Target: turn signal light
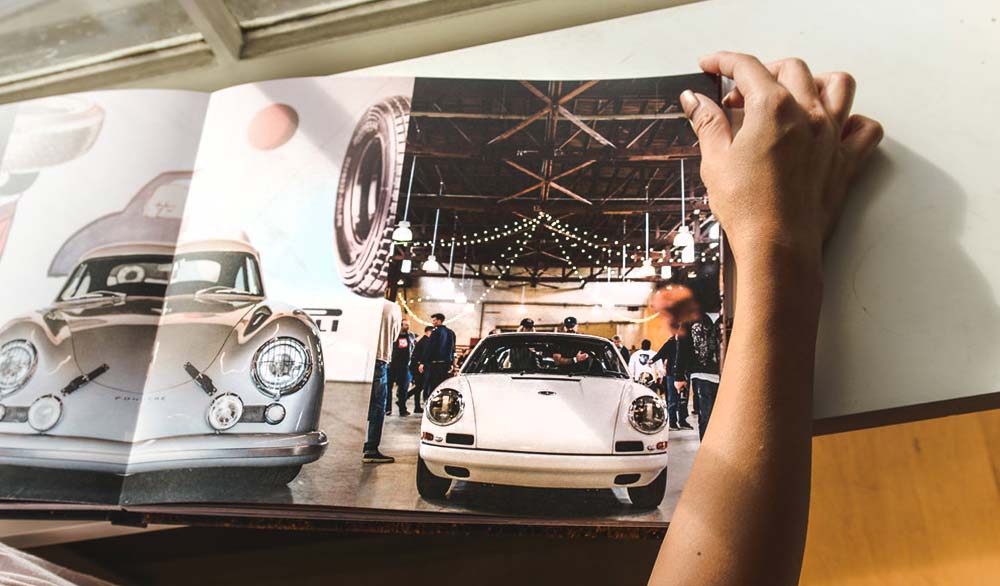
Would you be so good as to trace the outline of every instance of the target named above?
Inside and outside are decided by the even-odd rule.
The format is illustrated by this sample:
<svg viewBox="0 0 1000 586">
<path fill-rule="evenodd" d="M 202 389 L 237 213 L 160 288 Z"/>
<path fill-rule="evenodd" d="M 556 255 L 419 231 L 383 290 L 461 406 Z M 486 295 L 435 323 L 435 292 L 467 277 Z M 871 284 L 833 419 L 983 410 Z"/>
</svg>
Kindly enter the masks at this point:
<svg viewBox="0 0 1000 586">
<path fill-rule="evenodd" d="M 434 437 L 433 433 L 427 432 L 422 432 L 421 437 L 422 440 L 427 441 L 433 441 Z"/>
<path fill-rule="evenodd" d="M 656 444 L 656 449 L 659 450 L 667 449 L 668 443 L 667 441 L 661 441 Z"/>
</svg>

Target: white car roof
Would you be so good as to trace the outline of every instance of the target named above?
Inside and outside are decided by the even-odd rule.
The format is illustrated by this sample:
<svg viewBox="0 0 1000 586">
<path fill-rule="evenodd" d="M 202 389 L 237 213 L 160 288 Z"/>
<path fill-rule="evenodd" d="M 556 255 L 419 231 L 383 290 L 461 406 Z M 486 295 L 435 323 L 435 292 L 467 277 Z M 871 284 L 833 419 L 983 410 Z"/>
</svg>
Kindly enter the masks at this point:
<svg viewBox="0 0 1000 586">
<path fill-rule="evenodd" d="M 217 240 L 200 240 L 176 244 L 157 242 L 138 242 L 120 243 L 98 247 L 83 255 L 82 260 L 107 257 L 149 255 L 165 255 L 170 256 L 193 252 L 244 252 L 259 258 L 259 253 L 248 243 L 242 241 L 219 239 Z"/>
<path fill-rule="evenodd" d="M 587 334 L 567 332 L 503 332 L 483 338 L 486 339 L 497 337 L 529 337 L 538 336 L 542 337 L 546 336 L 557 337 L 578 337 L 598 341 L 602 341 L 612 343 L 608 339 L 598 336 Z"/>
</svg>

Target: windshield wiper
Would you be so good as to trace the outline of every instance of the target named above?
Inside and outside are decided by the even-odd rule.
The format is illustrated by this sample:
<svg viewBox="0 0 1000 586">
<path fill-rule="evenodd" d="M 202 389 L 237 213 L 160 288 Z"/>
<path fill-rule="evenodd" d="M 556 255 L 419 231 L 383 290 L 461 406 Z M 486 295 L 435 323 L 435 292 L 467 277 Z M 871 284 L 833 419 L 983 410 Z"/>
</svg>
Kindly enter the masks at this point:
<svg viewBox="0 0 1000 586">
<path fill-rule="evenodd" d="M 235 288 L 217 285 L 195 291 L 194 296 L 209 295 L 230 295 L 253 296 L 253 294 L 244 290 Z"/>
<path fill-rule="evenodd" d="M 126 293 L 107 290 L 96 290 L 73 298 L 62 300 L 61 303 L 82 303 L 107 300 L 111 300 L 117 303 L 125 301 L 127 297 Z"/>
</svg>

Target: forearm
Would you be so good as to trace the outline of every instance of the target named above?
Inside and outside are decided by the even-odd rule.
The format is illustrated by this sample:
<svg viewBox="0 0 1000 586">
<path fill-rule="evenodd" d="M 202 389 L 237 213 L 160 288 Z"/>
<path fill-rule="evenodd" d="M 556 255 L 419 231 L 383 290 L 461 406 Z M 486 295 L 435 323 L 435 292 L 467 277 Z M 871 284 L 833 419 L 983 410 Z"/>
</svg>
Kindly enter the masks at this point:
<svg viewBox="0 0 1000 586">
<path fill-rule="evenodd" d="M 775 251 L 735 259 L 739 269 L 734 326 L 710 428 L 700 448 L 651 580 L 651 584 L 737 584 L 731 578 L 741 576 L 741 584 L 797 584 L 808 513 L 808 485 L 810 480 L 812 384 L 816 333 L 821 290 L 818 263 L 789 253 Z M 783 568 L 789 575 L 774 575 Z"/>
</svg>

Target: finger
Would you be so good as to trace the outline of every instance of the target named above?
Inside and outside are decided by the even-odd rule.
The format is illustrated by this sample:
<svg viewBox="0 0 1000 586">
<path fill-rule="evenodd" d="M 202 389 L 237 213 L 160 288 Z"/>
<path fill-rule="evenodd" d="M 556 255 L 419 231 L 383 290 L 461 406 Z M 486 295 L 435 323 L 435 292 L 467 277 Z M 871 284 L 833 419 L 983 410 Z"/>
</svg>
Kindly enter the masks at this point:
<svg viewBox="0 0 1000 586">
<path fill-rule="evenodd" d="M 699 63 L 704 72 L 725 76 L 734 80 L 742 95 L 748 96 L 754 93 L 765 93 L 774 89 L 777 83 L 773 77 L 757 58 L 744 54 L 729 52 L 719 52 L 703 57 Z"/>
<path fill-rule="evenodd" d="M 860 169 L 882 139 L 885 134 L 880 123 L 868 117 L 855 114 L 849 116 L 845 124 L 842 136 L 841 144 L 847 158 L 848 170 L 853 176 Z"/>
<path fill-rule="evenodd" d="M 836 123 L 838 128 L 843 128 L 847 121 L 852 106 L 856 88 L 856 83 L 852 75 L 842 72 L 829 72 L 816 77 L 816 81 L 824 107 Z"/>
<path fill-rule="evenodd" d="M 682 107 L 698 138 L 702 153 L 708 157 L 716 156 L 728 148 L 732 141 L 732 132 L 729 122 L 720 106 L 707 97 L 689 90 L 685 90 L 680 97 Z"/>
<path fill-rule="evenodd" d="M 722 105 L 728 108 L 735 109 L 739 109 L 744 107 L 744 98 L 741 92 L 736 88 L 734 88 L 726 94 L 721 101 Z"/>
<path fill-rule="evenodd" d="M 811 108 L 820 104 L 819 95 L 815 80 L 807 65 L 803 60 L 796 58 L 788 58 L 766 64 L 766 68 L 776 79 L 782 85 L 786 88 L 799 103 Z"/>
</svg>

